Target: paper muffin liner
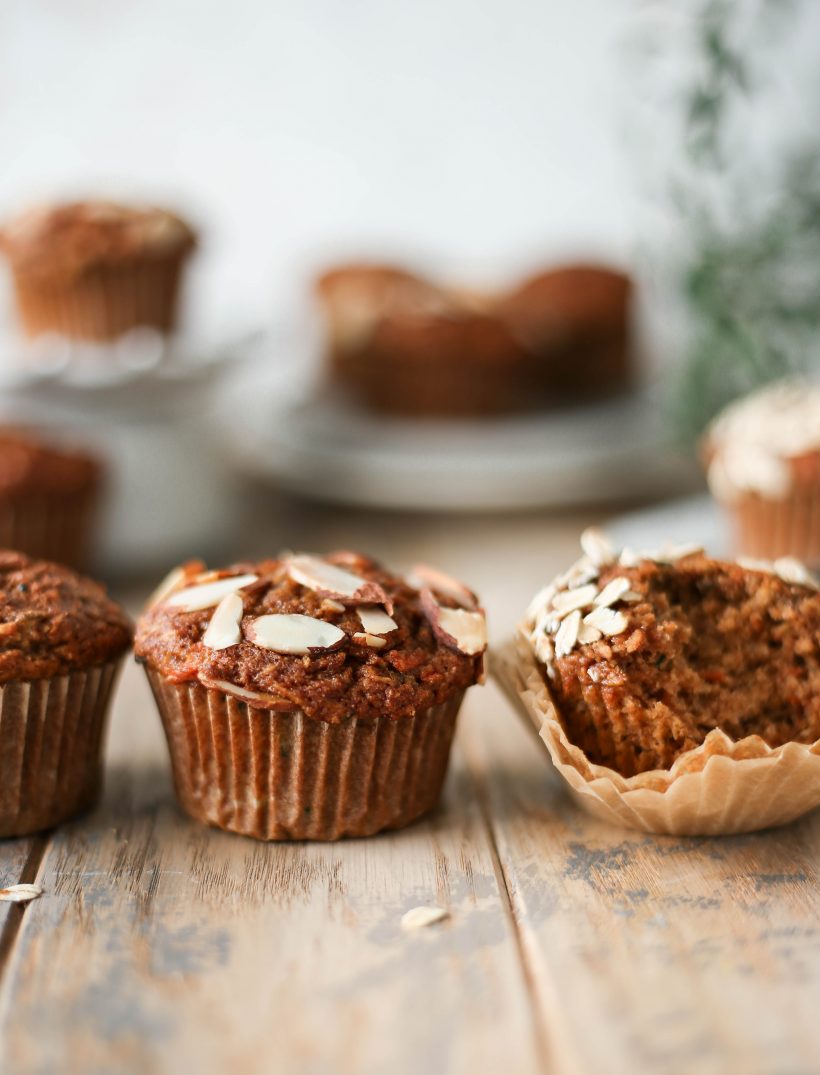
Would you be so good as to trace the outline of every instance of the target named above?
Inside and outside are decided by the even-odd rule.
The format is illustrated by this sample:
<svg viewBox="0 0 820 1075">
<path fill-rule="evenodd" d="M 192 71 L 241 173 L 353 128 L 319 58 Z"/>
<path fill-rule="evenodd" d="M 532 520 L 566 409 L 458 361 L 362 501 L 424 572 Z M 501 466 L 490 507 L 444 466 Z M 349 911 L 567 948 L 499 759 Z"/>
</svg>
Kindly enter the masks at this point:
<svg viewBox="0 0 820 1075">
<path fill-rule="evenodd" d="M 92 546 L 93 528 L 98 499 L 97 490 L 93 489 L 66 496 L 33 496 L 0 502 L 0 547 L 17 550 L 35 559 L 43 559 L 64 564 L 73 568 L 82 569 L 89 563 Z"/>
<path fill-rule="evenodd" d="M 20 276 L 15 276 L 15 291 L 19 313 L 25 332 L 32 337 L 47 333 L 54 333 L 76 339 L 100 341 L 113 340 L 134 327 L 150 326 L 167 333 L 174 327 L 177 301 L 185 255 L 175 252 L 167 255 L 99 269 L 62 282 L 47 284 Z"/>
<path fill-rule="evenodd" d="M 796 485 L 787 497 L 781 500 L 772 500 L 755 493 L 744 493 L 735 503 L 725 506 L 732 520 L 737 548 L 742 555 L 771 560 L 784 556 L 794 557 L 812 567 L 820 567 L 820 482 L 815 485 Z"/>
<path fill-rule="evenodd" d="M 348 719 L 335 725 L 307 717 L 301 710 L 257 709 L 233 694 L 194 682 L 175 684 L 148 665 L 146 671 L 168 739 L 177 796 L 183 809 L 193 818 L 222 829 L 265 840 L 332 840 L 347 836 L 365 836 L 407 825 L 429 811 L 437 803 L 444 780 L 457 716 L 464 691 L 410 718 Z"/>
<path fill-rule="evenodd" d="M 0 687 L 0 837 L 18 837 L 52 827 L 93 806 L 98 799 L 102 784 L 102 752 L 107 711 L 122 657 L 101 666 L 41 680 L 11 681 Z"/>
<path fill-rule="evenodd" d="M 772 749 L 757 735 L 734 741 L 718 729 L 711 731 L 701 745 L 679 756 L 669 769 L 657 769 L 626 778 L 611 768 L 592 763 L 582 749 L 569 741 L 539 665 L 526 640 L 519 636 L 495 653 L 491 667 L 508 695 L 525 713 L 545 743 L 554 764 L 567 783 L 573 799 L 588 812 L 608 822 L 652 833 L 680 835 L 731 835 L 782 825 L 799 817 L 820 804 L 820 739 L 812 744 L 788 743 Z"/>
</svg>

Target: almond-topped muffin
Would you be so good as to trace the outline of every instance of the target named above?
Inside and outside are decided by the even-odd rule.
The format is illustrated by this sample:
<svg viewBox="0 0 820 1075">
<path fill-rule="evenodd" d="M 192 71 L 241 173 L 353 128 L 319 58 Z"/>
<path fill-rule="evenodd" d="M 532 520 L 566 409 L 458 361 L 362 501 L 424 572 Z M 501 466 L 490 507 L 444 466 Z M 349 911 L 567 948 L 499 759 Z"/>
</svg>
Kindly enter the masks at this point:
<svg viewBox="0 0 820 1075">
<path fill-rule="evenodd" d="M 608 766 L 626 777 L 653 769 L 668 769 L 680 756 L 700 745 L 713 729 L 721 729 L 732 741 L 757 736 L 772 748 L 791 742 L 812 744 L 820 738 L 820 594 L 807 570 L 793 560 L 751 564 L 717 561 L 698 550 L 674 547 L 657 554 L 615 553 L 595 535 L 586 535 L 586 556 L 532 602 L 525 630 L 568 738 L 595 764 Z"/>
<path fill-rule="evenodd" d="M 165 333 L 174 329 L 182 267 L 196 244 L 194 232 L 180 217 L 160 208 L 122 205 L 96 200 L 30 209 L 10 221 L 0 233 L 0 246 L 10 262 L 21 325 L 29 337 L 49 332 L 84 341 L 112 341 L 133 327 L 149 326 Z"/>
<path fill-rule="evenodd" d="M 34 431 L 11 427 L 0 427 L 0 547 L 17 549 L 33 557 L 59 561 L 75 568 L 84 567 L 89 558 L 94 517 L 103 481 L 104 469 L 100 461 L 85 451 L 53 443 Z"/>
<path fill-rule="evenodd" d="M 360 554 L 341 552 L 322 558 L 302 554 L 209 572 L 196 562 L 176 570 L 138 622 L 136 656 L 146 667 L 168 737 L 178 795 L 187 813 L 220 827 L 266 839 L 328 839 L 369 834 L 409 823 L 434 806 L 443 783 L 457 712 L 466 689 L 481 678 L 486 637 L 484 615 L 474 595 L 462 585 L 430 569 L 418 568 L 417 588 Z"/>
<path fill-rule="evenodd" d="M 19 836 L 52 826 L 93 805 L 100 790 L 103 731 L 109 702 L 121 660 L 131 641 L 131 624 L 120 608 L 109 600 L 101 586 L 59 565 L 30 559 L 18 553 L 0 549 L 0 836 Z"/>
</svg>

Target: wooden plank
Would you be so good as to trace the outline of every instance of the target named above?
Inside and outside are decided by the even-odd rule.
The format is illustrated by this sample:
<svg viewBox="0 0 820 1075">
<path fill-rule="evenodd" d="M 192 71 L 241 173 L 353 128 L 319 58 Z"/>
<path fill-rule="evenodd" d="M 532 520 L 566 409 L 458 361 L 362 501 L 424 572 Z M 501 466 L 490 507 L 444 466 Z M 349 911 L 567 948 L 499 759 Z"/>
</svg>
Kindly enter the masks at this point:
<svg viewBox="0 0 820 1075">
<path fill-rule="evenodd" d="M 8 1049 L 3 1073 L 122 1073 L 241 1070 L 247 1075 L 292 1072 L 377 1073 L 543 1071 L 538 1032 L 504 891 L 499 893 L 495 855 L 465 765 L 456 757 L 443 807 L 432 818 L 401 833 L 338 844 L 266 845 L 202 828 L 181 818 L 172 804 L 165 754 L 128 740 L 128 728 L 156 728 L 156 719 L 129 671 L 126 707 L 119 707 L 115 764 L 103 808 L 88 818 L 56 833 L 39 874 L 47 893 L 28 910 L 3 984 L 1 1033 Z M 400 918 L 407 909 L 424 903 L 446 906 L 450 919 L 417 932 L 402 932 Z"/>
<path fill-rule="evenodd" d="M 820 1061 L 820 942 L 818 870 L 820 866 L 820 810 L 788 828 L 768 833 L 721 839 L 654 837 L 606 826 L 574 808 L 532 729 L 510 716 L 501 721 L 491 706 L 482 706 L 466 747 L 493 832 L 547 1034 L 561 1060 L 559 1071 L 649 1073 L 776 1075 L 817 1072 Z"/>
</svg>

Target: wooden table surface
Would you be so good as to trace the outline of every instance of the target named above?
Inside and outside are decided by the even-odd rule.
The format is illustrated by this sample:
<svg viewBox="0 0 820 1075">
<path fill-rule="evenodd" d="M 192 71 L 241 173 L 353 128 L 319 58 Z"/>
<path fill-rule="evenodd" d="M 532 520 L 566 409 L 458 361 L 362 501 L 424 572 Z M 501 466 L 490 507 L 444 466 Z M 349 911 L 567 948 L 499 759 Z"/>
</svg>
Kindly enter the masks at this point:
<svg viewBox="0 0 820 1075">
<path fill-rule="evenodd" d="M 467 696 L 442 805 L 433 815 L 403 832 L 336 844 L 263 844 L 204 828 L 183 818 L 174 804 L 163 737 L 141 670 L 129 661 L 114 702 L 105 800 L 94 813 L 43 837 L 0 842 L 0 883 L 37 882 L 45 894 L 27 906 L 0 904 L 0 1037 L 3 1075 L 116 1075 L 120 1073 L 436 1075 L 679 1073 L 683 1075 L 816 1075 L 820 1070 L 820 811 L 779 832 L 724 839 L 653 838 L 593 821 L 570 804 L 541 744 L 491 683 Z M 575 555 L 577 534 L 597 513 L 452 520 L 336 513 L 281 502 L 262 513 L 236 554 L 290 547 L 360 546 L 401 567 L 423 558 L 461 576 L 483 594 L 496 642 L 507 636 L 534 588 Z M 420 904 L 446 907 L 449 918 L 412 933 L 401 929 L 402 914 Z"/>
</svg>

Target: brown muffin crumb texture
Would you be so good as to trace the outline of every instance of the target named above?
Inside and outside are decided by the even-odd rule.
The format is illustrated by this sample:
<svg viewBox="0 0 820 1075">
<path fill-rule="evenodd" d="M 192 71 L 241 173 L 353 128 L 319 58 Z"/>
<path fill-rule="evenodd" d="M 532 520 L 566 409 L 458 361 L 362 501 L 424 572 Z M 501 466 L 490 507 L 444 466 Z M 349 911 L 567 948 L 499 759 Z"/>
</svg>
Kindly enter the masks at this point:
<svg viewBox="0 0 820 1075">
<path fill-rule="evenodd" d="M 14 551 L 0 549 L 0 682 L 46 678 L 100 665 L 119 655 L 130 646 L 132 630 L 129 620 L 118 606 L 108 598 L 102 586 L 62 566 L 44 561 L 36 561 Z"/>
<path fill-rule="evenodd" d="M 421 593 L 368 558 L 353 553 L 335 553 L 322 560 L 355 574 L 368 584 L 364 601 L 325 594 L 291 576 L 287 559 L 276 559 L 254 564 L 240 564 L 208 576 L 217 579 L 235 575 L 256 576 L 256 581 L 242 587 L 236 643 L 215 650 L 202 642 L 215 613 L 214 607 L 186 611 L 170 602 L 179 591 L 179 575 L 172 593 L 161 594 L 159 602 L 147 609 L 137 624 L 136 656 L 175 684 L 197 680 L 205 686 L 216 686 L 234 693 L 260 708 L 300 709 L 310 718 L 336 724 L 353 715 L 363 719 L 411 717 L 450 698 L 481 678 L 483 653 L 465 653 L 438 639 L 422 606 Z M 253 643 L 265 625 L 258 617 L 302 615 L 322 621 L 323 633 L 334 637 L 331 644 L 319 644 L 305 653 L 285 653 Z M 363 607 L 385 609 L 397 626 L 379 636 L 369 632 L 356 609 Z M 443 608 L 459 607 L 452 595 L 439 591 L 435 595 Z M 199 576 L 188 574 L 187 586 Z"/>
<path fill-rule="evenodd" d="M 626 617 L 627 627 L 616 634 L 576 646 L 554 658 L 549 684 L 569 736 L 595 762 L 613 767 L 626 776 L 656 768 L 668 768 L 680 754 L 701 744 L 711 729 L 719 728 L 735 740 L 756 734 L 772 747 L 791 741 L 811 743 L 820 738 L 820 594 L 812 587 L 789 582 L 768 571 L 755 570 L 693 554 L 670 564 L 643 559 L 635 567 L 614 563 L 602 566 L 595 585 L 600 591 L 615 578 L 627 578 L 633 597 L 616 609 Z"/>
</svg>

